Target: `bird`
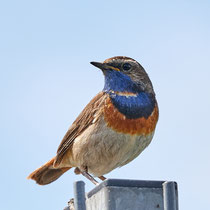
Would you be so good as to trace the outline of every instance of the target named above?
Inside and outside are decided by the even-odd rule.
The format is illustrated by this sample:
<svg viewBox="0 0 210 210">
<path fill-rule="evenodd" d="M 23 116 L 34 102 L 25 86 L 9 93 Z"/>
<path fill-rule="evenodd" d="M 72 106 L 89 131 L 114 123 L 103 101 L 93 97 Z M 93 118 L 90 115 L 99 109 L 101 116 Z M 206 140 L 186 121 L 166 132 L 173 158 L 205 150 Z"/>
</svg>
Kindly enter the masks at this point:
<svg viewBox="0 0 210 210">
<path fill-rule="evenodd" d="M 67 131 L 58 148 L 56 154 L 53 158 L 30 174 L 27 179 L 35 180 L 38 185 L 46 185 L 56 180 L 67 171 L 73 167 L 75 174 L 81 174 L 96 185 L 99 183 L 96 179 L 97 176 L 102 181 L 106 179 L 104 175 L 119 167 L 126 165 L 138 156 L 150 143 L 154 135 L 159 116 L 159 109 L 152 83 L 147 73 L 141 65 L 135 60 L 129 57 L 123 56 L 116 56 L 105 60 L 104 62 L 89 62 L 94 66 L 100 69 L 104 76 L 104 87 L 87 105 L 79 115 Z"/>
</svg>

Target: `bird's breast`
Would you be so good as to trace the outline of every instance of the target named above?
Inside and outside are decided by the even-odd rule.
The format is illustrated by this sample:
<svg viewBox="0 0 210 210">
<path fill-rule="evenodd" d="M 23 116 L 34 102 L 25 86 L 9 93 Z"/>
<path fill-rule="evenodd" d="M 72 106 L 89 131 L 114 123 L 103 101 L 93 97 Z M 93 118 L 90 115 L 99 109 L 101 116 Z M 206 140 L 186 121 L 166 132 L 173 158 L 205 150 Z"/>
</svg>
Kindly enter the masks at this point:
<svg viewBox="0 0 210 210">
<path fill-rule="evenodd" d="M 107 97 L 104 108 L 104 118 L 107 126 L 118 132 L 133 135 L 147 135 L 151 133 L 155 130 L 156 124 L 158 120 L 158 107 L 156 102 L 150 101 L 143 95 L 142 97 L 138 98 L 134 95 L 129 96 L 119 95 L 119 94 L 113 98 L 111 97 Z"/>
</svg>

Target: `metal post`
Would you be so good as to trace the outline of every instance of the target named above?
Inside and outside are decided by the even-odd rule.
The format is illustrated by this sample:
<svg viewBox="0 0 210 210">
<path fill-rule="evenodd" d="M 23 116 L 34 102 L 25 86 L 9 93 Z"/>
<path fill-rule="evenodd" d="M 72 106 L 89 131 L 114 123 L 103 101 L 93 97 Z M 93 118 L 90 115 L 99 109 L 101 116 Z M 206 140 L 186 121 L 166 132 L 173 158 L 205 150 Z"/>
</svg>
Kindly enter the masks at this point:
<svg viewBox="0 0 210 210">
<path fill-rule="evenodd" d="M 85 195 L 85 183 L 82 181 L 78 181 L 74 183 L 74 197 L 75 201 L 74 199 L 75 210 L 86 210 L 86 206 L 85 201 L 86 200 Z"/>
<path fill-rule="evenodd" d="M 175 182 L 164 182 L 163 185 L 163 198 L 164 206 L 164 210 L 178 210 L 178 196 L 177 183 Z"/>
<path fill-rule="evenodd" d="M 135 180 L 113 179 L 108 179 L 101 183 L 88 193 L 87 192 L 86 206 L 87 210 L 141 210 L 145 209 L 154 210 L 164 210 L 163 205 L 163 188 L 162 184 L 165 182 L 161 181 L 149 181 Z"/>
<path fill-rule="evenodd" d="M 178 210 L 178 188 L 176 182 L 154 181 L 133 180 L 119 179 L 107 179 L 99 184 L 89 192 L 85 195 L 85 183 L 82 181 L 78 181 L 74 183 L 74 203 L 72 198 L 65 209 L 66 210 L 131 210 L 129 209 L 136 210 L 144 209 L 157 210 Z"/>
</svg>

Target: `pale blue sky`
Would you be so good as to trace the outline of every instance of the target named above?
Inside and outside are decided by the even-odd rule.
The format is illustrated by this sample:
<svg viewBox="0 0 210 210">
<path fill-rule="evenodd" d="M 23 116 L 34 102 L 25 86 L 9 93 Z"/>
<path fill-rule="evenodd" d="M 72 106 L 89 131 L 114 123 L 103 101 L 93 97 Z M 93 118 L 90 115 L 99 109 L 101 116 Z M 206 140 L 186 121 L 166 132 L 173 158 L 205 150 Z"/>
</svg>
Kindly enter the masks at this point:
<svg viewBox="0 0 210 210">
<path fill-rule="evenodd" d="M 76 117 L 93 96 L 103 88 L 103 75 L 99 70 L 89 64 L 90 61 L 101 61 L 116 55 L 124 55 L 134 58 L 144 66 L 153 82 L 160 108 L 160 117 L 155 136 L 152 143 L 139 157 L 129 164 L 108 174 L 107 178 L 115 178 L 151 180 L 174 180 L 178 182 L 180 209 L 201 210 L 210 209 L 210 184 L 210 134 L 210 86 L 209 82 L 210 72 L 210 1 L 179 0 L 175 1 L 141 1 L 137 0 L 123 1 L 96 1 L 44 0 L 20 1 L 9 0 L 0 2 L 0 91 L 1 99 L 0 108 L 1 145 L 0 149 L 1 167 L 0 177 L 1 181 L 0 195 L 1 209 L 10 210 L 14 209 L 29 210 L 46 209 L 55 210 L 62 209 L 73 195 L 73 182 L 77 180 L 84 180 L 82 176 L 75 176 L 72 169 L 57 181 L 47 186 L 40 186 L 31 181 L 25 180 L 28 174 L 55 155 L 58 146 L 66 131 Z M 90 182 L 85 180 L 87 192 L 94 187 Z"/>
</svg>

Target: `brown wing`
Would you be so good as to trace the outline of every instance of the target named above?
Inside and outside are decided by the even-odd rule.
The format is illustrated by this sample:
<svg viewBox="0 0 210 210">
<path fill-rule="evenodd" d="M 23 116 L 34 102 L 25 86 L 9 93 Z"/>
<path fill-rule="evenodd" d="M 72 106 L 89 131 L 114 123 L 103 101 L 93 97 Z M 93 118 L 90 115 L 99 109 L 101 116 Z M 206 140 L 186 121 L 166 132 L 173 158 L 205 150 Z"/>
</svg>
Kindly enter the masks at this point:
<svg viewBox="0 0 210 210">
<path fill-rule="evenodd" d="M 65 135 L 58 148 L 56 157 L 55 158 L 54 165 L 55 167 L 58 166 L 66 152 L 71 146 L 74 141 L 74 139 L 80 135 L 86 128 L 97 121 L 97 118 L 96 120 L 98 114 L 103 107 L 106 96 L 107 95 L 103 92 L 101 92 L 95 96 L 87 105 L 70 127 Z"/>
</svg>

